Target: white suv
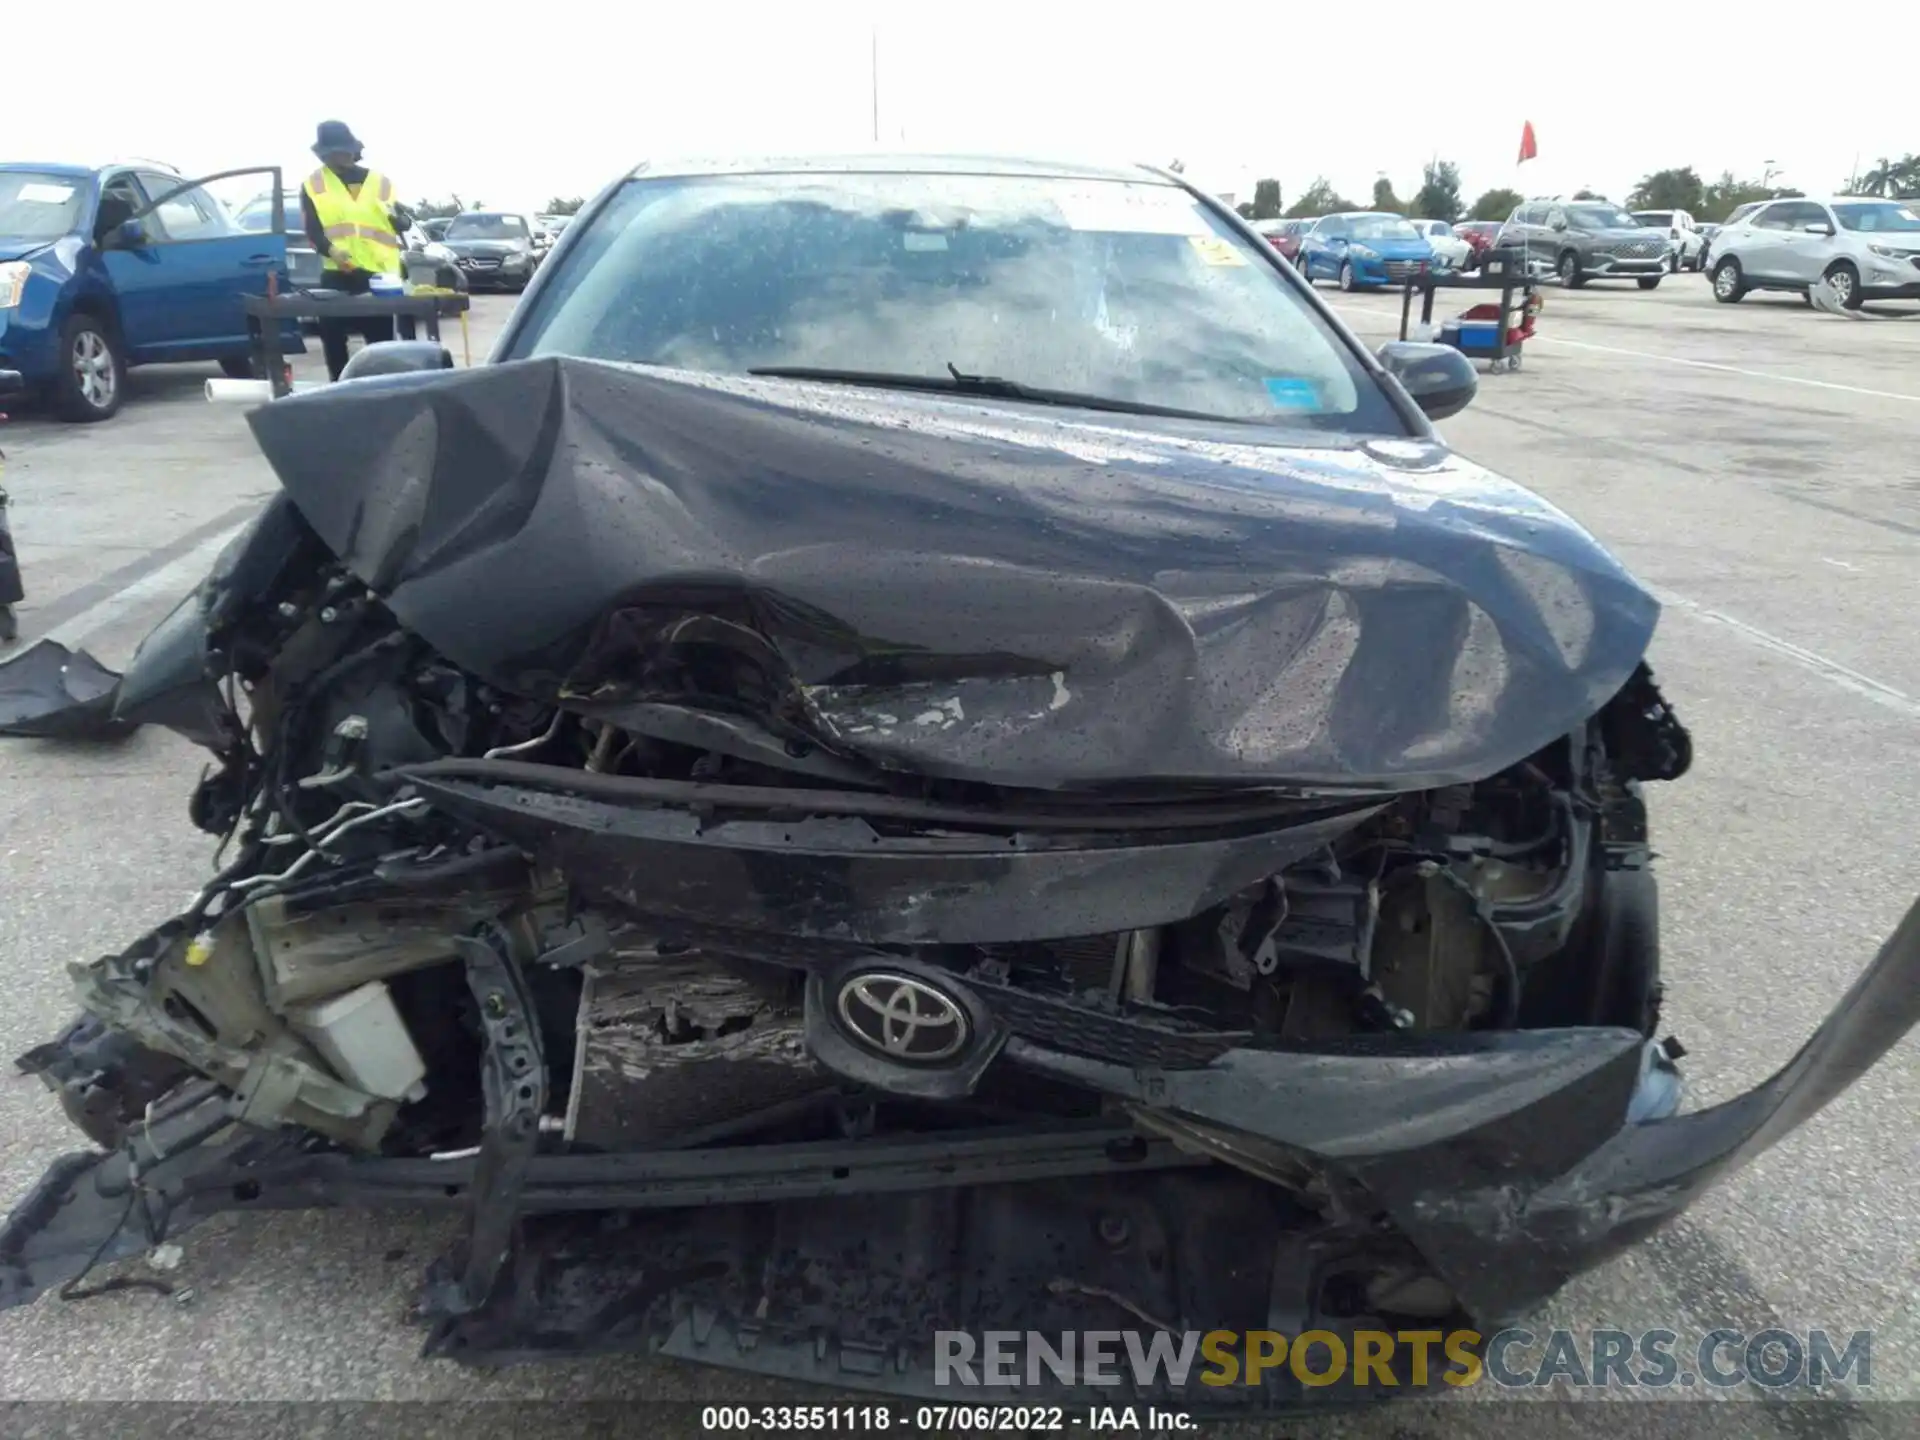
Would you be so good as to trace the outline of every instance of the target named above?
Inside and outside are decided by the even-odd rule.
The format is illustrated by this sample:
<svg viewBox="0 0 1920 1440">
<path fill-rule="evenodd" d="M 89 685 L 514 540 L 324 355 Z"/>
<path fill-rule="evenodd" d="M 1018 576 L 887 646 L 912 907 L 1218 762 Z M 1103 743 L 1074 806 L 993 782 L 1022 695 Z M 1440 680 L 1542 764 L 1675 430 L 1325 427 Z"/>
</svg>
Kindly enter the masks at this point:
<svg viewBox="0 0 1920 1440">
<path fill-rule="evenodd" d="M 1810 294 L 1811 286 L 1824 281 L 1840 304 L 1852 309 L 1871 299 L 1920 299 L 1920 202 L 1868 197 L 1837 197 L 1830 199 L 1799 198 L 1774 200 L 1722 228 L 1712 240 L 1711 279 L 1716 300 L 1734 304 L 1751 290 L 1780 290 Z"/>
</svg>

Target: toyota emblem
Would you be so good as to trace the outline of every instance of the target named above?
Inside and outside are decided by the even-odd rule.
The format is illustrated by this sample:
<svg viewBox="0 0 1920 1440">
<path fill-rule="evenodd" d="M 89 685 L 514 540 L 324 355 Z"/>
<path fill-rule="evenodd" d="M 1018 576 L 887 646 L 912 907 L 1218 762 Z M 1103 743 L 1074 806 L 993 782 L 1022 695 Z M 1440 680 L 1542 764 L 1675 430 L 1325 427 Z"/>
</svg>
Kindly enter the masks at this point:
<svg viewBox="0 0 1920 1440">
<path fill-rule="evenodd" d="M 948 1060 L 965 1050 L 973 1032 L 967 1013 L 953 998 L 919 978 L 893 972 L 869 971 L 850 978 L 840 986 L 837 1013 L 849 1034 L 870 1050 L 896 1061 L 929 1064 Z"/>
</svg>

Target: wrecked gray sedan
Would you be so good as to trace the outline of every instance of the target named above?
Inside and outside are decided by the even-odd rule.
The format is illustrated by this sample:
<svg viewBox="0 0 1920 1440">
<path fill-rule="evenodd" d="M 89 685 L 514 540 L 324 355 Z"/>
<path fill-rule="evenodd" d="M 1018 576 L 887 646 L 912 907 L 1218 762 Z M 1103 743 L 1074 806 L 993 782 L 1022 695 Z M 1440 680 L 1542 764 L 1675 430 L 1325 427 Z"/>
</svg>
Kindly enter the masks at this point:
<svg viewBox="0 0 1920 1440">
<path fill-rule="evenodd" d="M 872 161 L 634 172 L 572 225 L 484 368 L 449 372 L 436 346 L 373 347 L 348 383 L 258 408 L 250 424 L 283 489 L 117 680 L 16 685 L 9 722 L 37 734 L 165 723 L 215 757 L 189 803 L 225 861 L 195 902 L 113 955 L 73 965 L 81 1018 L 25 1058 L 96 1147 L 59 1161 L 0 1230 L 0 1294 L 20 1304 L 222 1211 L 318 1206 L 447 1207 L 465 1217 L 460 1242 L 423 1277 L 420 1308 L 429 1352 L 477 1362 L 626 1348 L 900 1395 L 936 1395 L 935 1333 L 1115 1329 L 1333 1331 L 1506 1322 L 1658 1226 L 1831 1100 L 1914 1024 L 1920 924 L 1911 918 L 1798 1056 L 1755 1092 L 1682 1115 L 1676 1045 L 1664 1034 L 1647 790 L 1684 775 L 1691 741 L 1645 664 L 1658 604 L 1588 533 L 1542 500 L 1450 453 L 1429 422 L 1470 402 L 1474 375 L 1455 352 L 1397 344 L 1370 356 L 1250 230 L 1174 176 L 1033 165 Z M 1323 1401 L 1280 1367 L 1207 1408 Z"/>
</svg>

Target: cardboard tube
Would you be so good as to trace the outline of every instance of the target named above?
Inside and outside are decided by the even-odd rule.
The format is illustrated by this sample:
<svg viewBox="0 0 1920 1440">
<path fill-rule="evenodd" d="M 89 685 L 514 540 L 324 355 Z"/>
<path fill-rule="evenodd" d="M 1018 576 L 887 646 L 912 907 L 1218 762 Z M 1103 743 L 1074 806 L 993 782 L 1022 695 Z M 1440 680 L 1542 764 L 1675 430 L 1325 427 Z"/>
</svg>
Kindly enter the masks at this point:
<svg viewBox="0 0 1920 1440">
<path fill-rule="evenodd" d="M 273 399 L 273 386 L 268 380 L 213 378 L 206 381 L 205 396 L 208 402 L 217 404 L 262 403 Z M 294 394 L 321 388 L 313 382 L 297 382 L 292 386 Z"/>
<path fill-rule="evenodd" d="M 233 403 L 271 400 L 273 388 L 270 381 L 257 379 L 212 378 L 206 381 L 205 396 L 209 403 Z"/>
</svg>

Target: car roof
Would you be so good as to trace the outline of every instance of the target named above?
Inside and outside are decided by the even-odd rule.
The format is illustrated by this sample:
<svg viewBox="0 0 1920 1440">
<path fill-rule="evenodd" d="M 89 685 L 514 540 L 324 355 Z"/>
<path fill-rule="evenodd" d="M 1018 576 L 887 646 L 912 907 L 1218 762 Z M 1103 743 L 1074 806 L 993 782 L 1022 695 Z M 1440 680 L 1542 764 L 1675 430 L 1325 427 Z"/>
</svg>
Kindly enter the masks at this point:
<svg viewBox="0 0 1920 1440">
<path fill-rule="evenodd" d="M 864 173 L 881 174 L 980 175 L 1147 182 L 1175 185 L 1179 182 L 1148 166 L 1105 164 L 989 154 L 941 154 L 877 151 L 720 158 L 682 157 L 650 159 L 635 166 L 628 177 L 672 178 L 705 176 L 796 173 Z"/>
<path fill-rule="evenodd" d="M 68 163 L 16 162 L 0 162 L 0 171 L 27 171 L 78 178 L 89 178 L 95 175 L 101 167 Z"/>
</svg>

